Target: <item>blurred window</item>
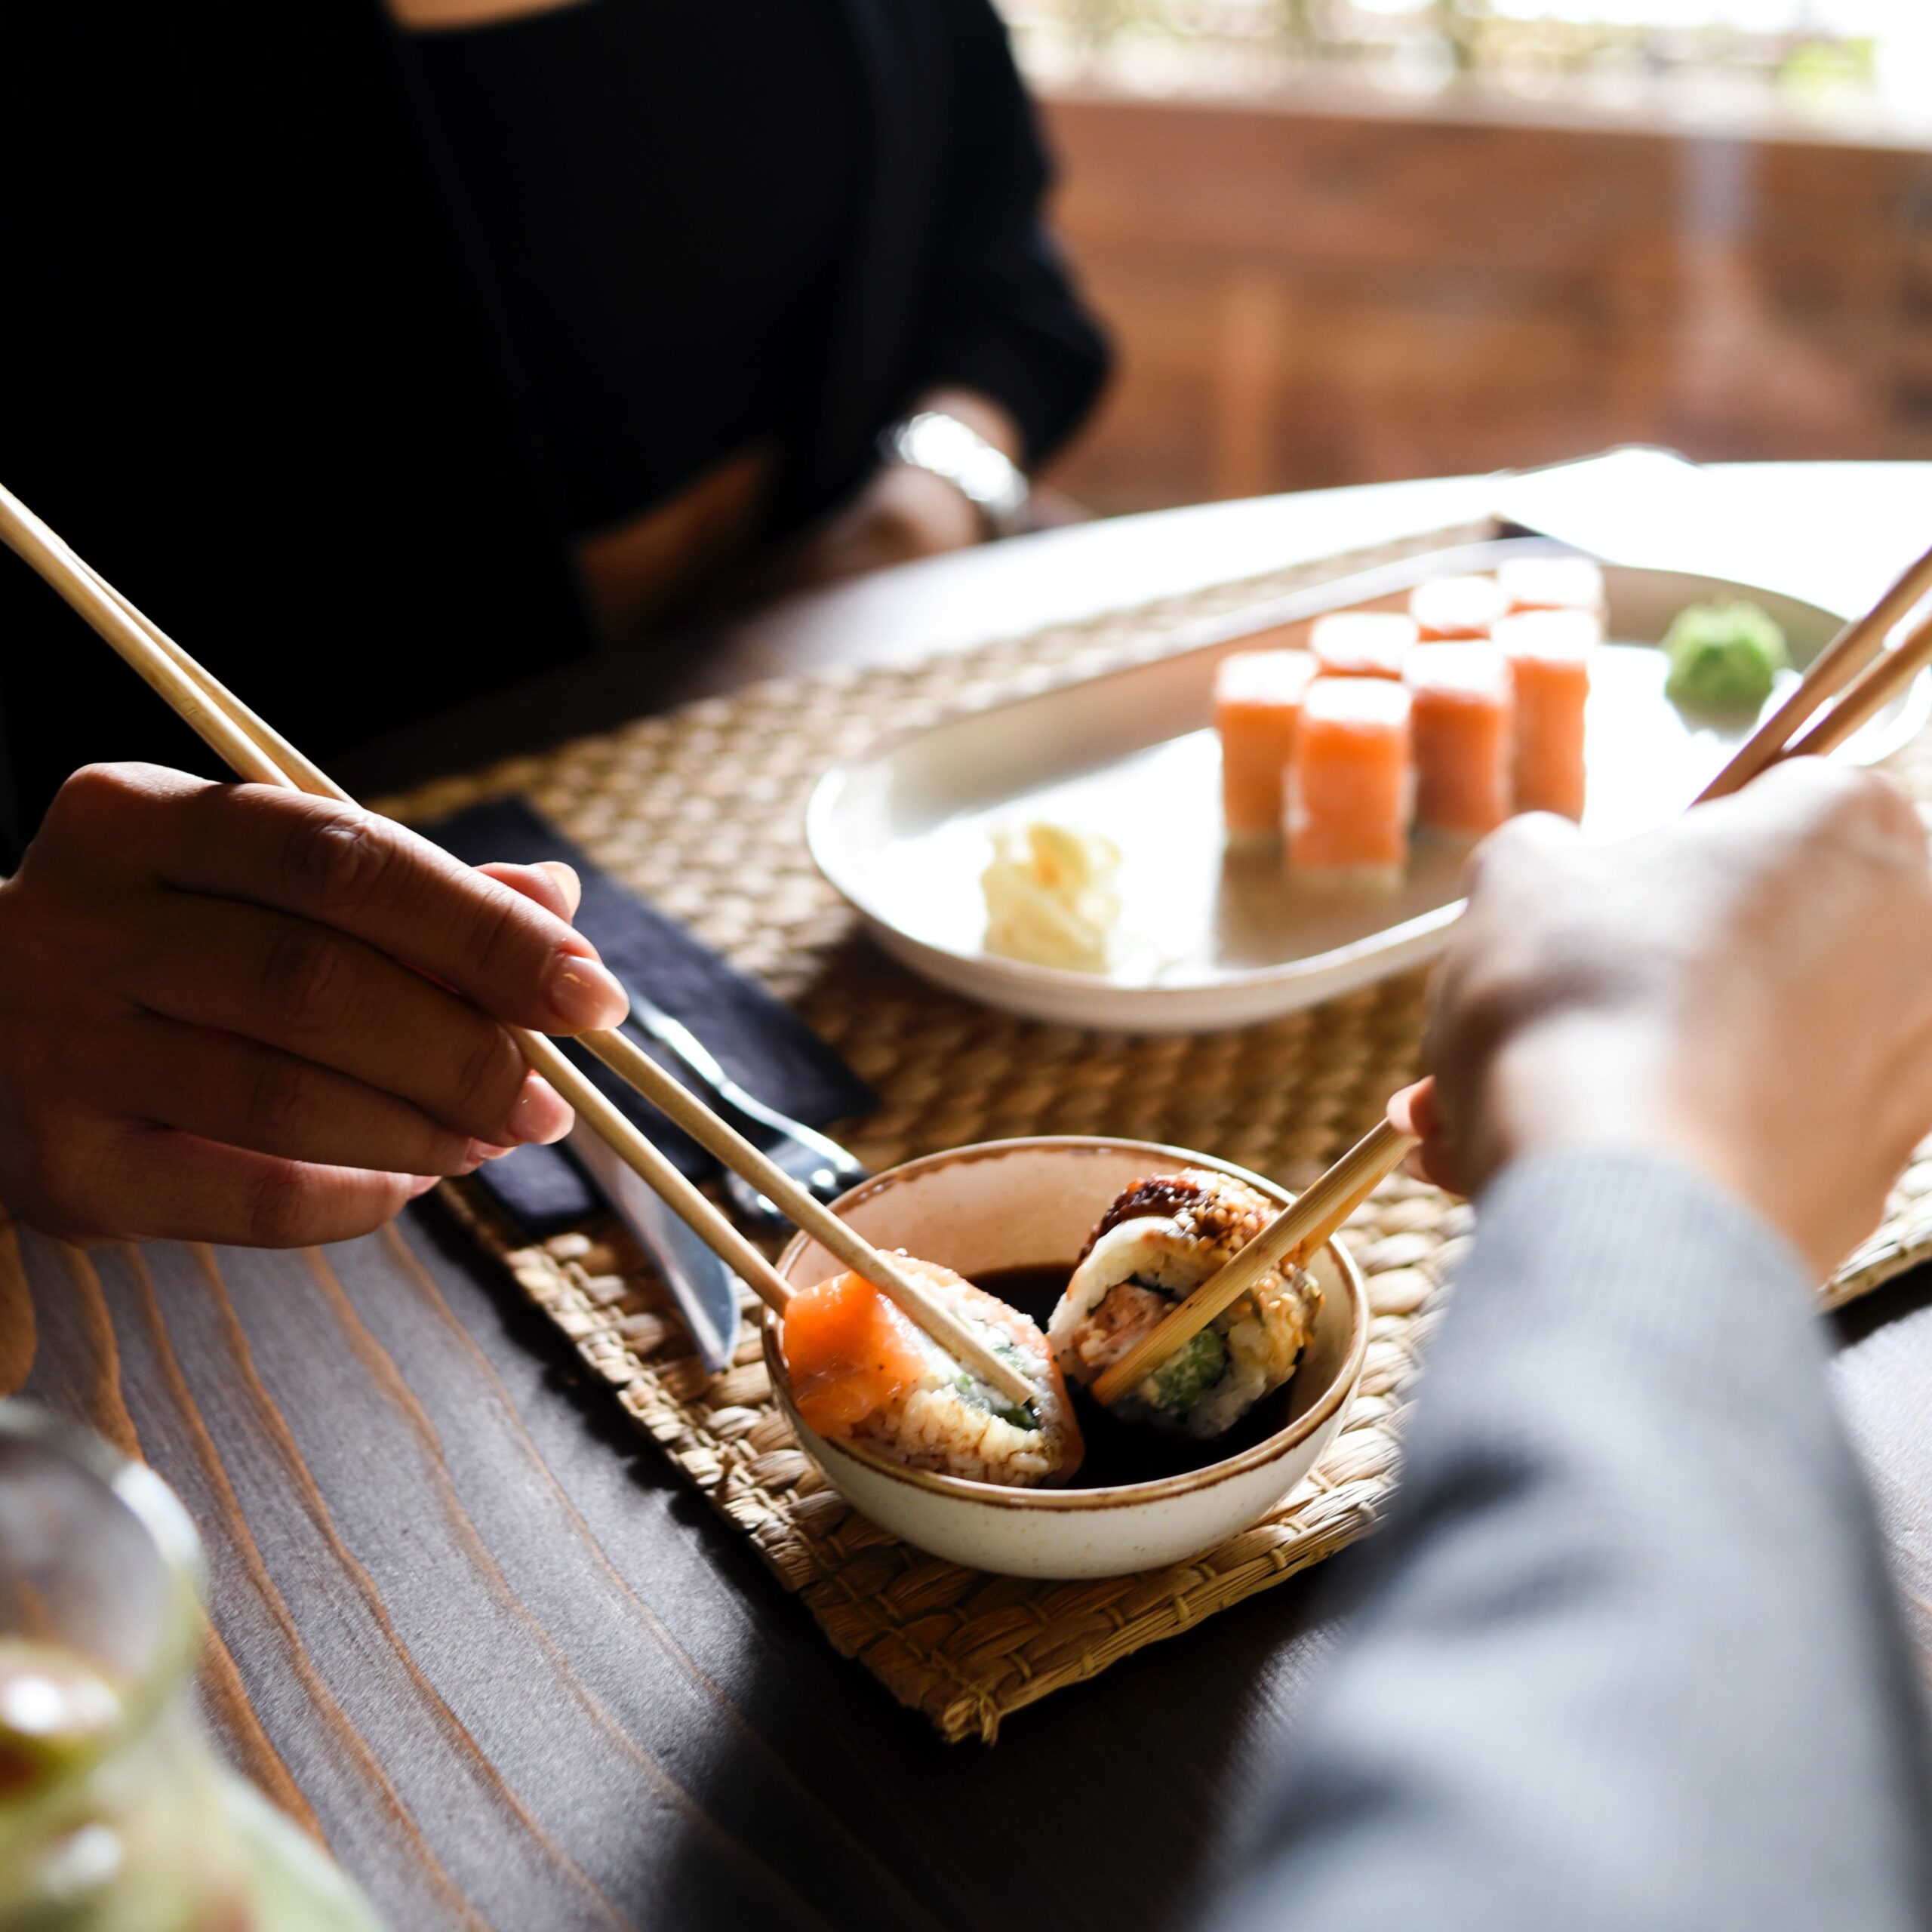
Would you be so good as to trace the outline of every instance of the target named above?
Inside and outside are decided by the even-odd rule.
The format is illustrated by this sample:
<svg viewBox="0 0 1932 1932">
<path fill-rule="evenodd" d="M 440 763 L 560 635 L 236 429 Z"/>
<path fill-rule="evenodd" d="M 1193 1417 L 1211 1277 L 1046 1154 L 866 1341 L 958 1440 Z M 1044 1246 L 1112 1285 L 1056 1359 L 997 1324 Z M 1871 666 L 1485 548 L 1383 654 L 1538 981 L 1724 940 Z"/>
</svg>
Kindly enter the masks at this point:
<svg viewBox="0 0 1932 1932">
<path fill-rule="evenodd" d="M 1814 123 L 1915 142 L 1932 134 L 1932 5 L 1927 0 L 1000 0 L 1032 78 L 1048 87 L 1095 87 L 1146 94 L 1261 95 L 1303 82 L 1347 82 L 1418 96 L 1496 97 L 1704 122 Z"/>
</svg>

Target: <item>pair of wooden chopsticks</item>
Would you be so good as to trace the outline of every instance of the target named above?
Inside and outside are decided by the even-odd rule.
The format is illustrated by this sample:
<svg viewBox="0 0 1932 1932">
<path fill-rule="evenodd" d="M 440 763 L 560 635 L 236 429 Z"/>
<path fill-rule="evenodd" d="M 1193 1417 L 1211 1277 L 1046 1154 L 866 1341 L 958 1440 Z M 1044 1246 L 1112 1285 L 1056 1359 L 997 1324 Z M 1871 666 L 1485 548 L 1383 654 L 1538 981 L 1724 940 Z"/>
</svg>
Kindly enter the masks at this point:
<svg viewBox="0 0 1932 1932">
<path fill-rule="evenodd" d="M 349 795 L 101 577 L 11 493 L 0 486 L 0 538 L 35 570 L 242 779 L 352 804 Z M 918 1281 L 779 1169 L 620 1031 L 585 1034 L 583 1044 L 728 1167 L 745 1177 L 838 1260 L 881 1290 L 949 1354 L 1023 1407 L 1034 1397 L 1028 1382 Z M 552 1084 L 583 1119 L 771 1306 L 782 1312 L 793 1291 L 774 1268 L 546 1036 L 522 1029 L 511 1029 L 528 1063 Z"/>
<path fill-rule="evenodd" d="M 1932 658 L 1932 614 L 1924 617 L 1889 649 L 1887 643 L 1932 593 L 1932 549 L 1912 563 L 1866 614 L 1848 623 L 1808 668 L 1803 678 L 1694 801 L 1700 803 L 1734 793 L 1776 761 L 1788 757 L 1824 755 L 1838 748 L 1903 690 Z M 1275 1268 L 1292 1266 L 1318 1251 L 1419 1143 L 1385 1119 L 1092 1383 L 1092 1394 L 1105 1406 L 1118 1401 Z M 1837 700 L 1820 718 L 1821 706 Z"/>
</svg>

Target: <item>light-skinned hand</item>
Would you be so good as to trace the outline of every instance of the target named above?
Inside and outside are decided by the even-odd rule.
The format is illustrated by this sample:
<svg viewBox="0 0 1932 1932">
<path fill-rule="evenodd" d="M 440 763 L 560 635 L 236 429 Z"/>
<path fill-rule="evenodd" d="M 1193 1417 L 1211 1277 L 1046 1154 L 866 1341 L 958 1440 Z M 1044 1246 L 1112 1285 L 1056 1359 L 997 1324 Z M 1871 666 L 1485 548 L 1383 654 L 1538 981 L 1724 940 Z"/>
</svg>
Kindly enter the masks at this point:
<svg viewBox="0 0 1932 1932">
<path fill-rule="evenodd" d="M 1734 1192 L 1787 1235 L 1822 1278 L 1878 1221 L 1888 1188 L 1932 1122 L 1932 885 L 1924 830 L 1903 795 L 1881 777 L 1809 759 L 1777 765 L 1736 796 L 1697 807 L 1669 828 L 1623 844 L 1591 848 L 1566 822 L 1539 815 L 1512 821 L 1478 851 L 1468 905 L 1434 980 L 1426 1057 L 1435 1081 L 1397 1097 L 1390 1117 L 1423 1137 L 1422 1169 L 1443 1184 L 1471 1193 L 1517 1155 L 1563 1145 L 1648 1149 L 1684 1161 Z"/>
</svg>

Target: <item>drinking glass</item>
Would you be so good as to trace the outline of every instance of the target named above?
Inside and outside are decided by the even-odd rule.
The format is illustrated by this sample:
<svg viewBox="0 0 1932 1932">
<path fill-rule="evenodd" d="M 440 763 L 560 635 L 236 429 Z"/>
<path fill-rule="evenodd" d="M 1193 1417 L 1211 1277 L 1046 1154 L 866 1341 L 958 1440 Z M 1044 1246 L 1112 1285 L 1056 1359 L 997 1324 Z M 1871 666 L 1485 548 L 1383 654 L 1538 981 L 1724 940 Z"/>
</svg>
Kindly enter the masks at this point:
<svg viewBox="0 0 1932 1932">
<path fill-rule="evenodd" d="M 192 1677 L 202 1631 L 203 1567 L 198 1540 L 183 1506 L 159 1478 L 80 1427 L 19 1401 L 0 1402 L 0 1932 L 380 1932 L 372 1910 L 320 1848 L 215 1756 L 195 1706 Z"/>
</svg>

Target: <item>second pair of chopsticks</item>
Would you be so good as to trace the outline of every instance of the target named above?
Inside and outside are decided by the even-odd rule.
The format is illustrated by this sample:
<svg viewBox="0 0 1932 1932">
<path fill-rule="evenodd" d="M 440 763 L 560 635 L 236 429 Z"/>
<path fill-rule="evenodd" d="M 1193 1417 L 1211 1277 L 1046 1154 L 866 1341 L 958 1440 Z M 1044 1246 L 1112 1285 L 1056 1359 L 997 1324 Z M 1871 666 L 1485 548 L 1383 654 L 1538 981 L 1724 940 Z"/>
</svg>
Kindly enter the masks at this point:
<svg viewBox="0 0 1932 1932">
<path fill-rule="evenodd" d="M 1254 1235 L 1224 1265 L 1181 1302 L 1135 1346 L 1094 1378 L 1091 1392 L 1101 1405 L 1112 1407 L 1275 1269 L 1291 1269 L 1324 1245 L 1418 1143 L 1385 1121 L 1366 1135 Z"/>
<path fill-rule="evenodd" d="M 0 537 L 35 569 L 242 779 L 352 804 L 349 795 L 104 580 L 8 491 L 0 486 Z M 588 1033 L 583 1043 L 720 1159 L 753 1183 L 837 1260 L 881 1290 L 949 1354 L 1020 1406 L 1031 1403 L 1034 1392 L 1023 1377 L 917 1281 L 781 1171 L 619 1032 Z M 769 1306 L 782 1312 L 793 1291 L 778 1272 L 546 1036 L 525 1029 L 511 1029 L 526 1062 L 555 1088 L 589 1125 Z"/>
<path fill-rule="evenodd" d="M 1786 697 L 1697 798 L 1700 803 L 1732 794 L 1783 756 L 1823 755 L 1841 746 L 1904 688 L 1927 662 L 1928 619 L 1918 623 L 1890 651 L 1887 642 L 1932 595 L 1932 549 L 1913 561 L 1865 615 L 1849 621 L 1815 660 Z M 1816 715 L 1828 698 L 1836 700 L 1821 718 Z"/>
<path fill-rule="evenodd" d="M 1924 618 L 1888 650 L 1887 642 L 1932 595 L 1932 549 L 1905 571 L 1869 612 L 1844 625 L 1783 701 L 1698 796 L 1698 804 L 1734 793 L 1773 764 L 1789 757 L 1825 755 L 1841 746 L 1903 690 L 1932 658 L 1932 615 Z M 1420 1143 L 1386 1120 L 1375 1127 L 1124 1355 L 1094 1379 L 1091 1392 L 1104 1406 L 1116 1403 L 1275 1269 L 1292 1267 L 1319 1249 Z"/>
</svg>

